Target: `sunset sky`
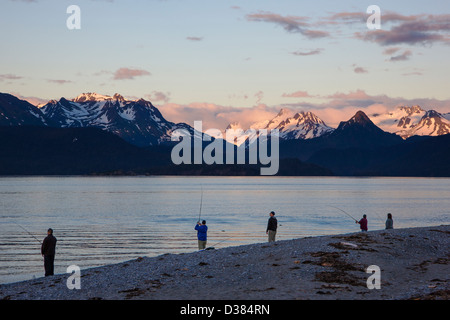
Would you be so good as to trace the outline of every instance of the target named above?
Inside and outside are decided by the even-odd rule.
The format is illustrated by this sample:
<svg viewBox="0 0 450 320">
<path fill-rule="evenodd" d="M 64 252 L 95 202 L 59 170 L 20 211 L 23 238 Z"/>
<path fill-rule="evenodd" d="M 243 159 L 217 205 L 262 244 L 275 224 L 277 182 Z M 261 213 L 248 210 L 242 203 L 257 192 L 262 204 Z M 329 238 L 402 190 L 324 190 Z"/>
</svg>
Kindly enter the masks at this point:
<svg viewBox="0 0 450 320">
<path fill-rule="evenodd" d="M 61 1 L 39 0 L 2 0 L 0 14 L 0 92 L 11 93 L 35 103 L 63 97 L 71 99 L 84 92 L 96 92 L 110 96 L 117 92 L 128 98 L 144 98 L 153 102 L 168 120 L 189 122 L 206 116 L 210 125 L 220 126 L 237 117 L 242 122 L 257 121 L 275 113 L 282 107 L 315 112 L 332 126 L 360 109 L 370 112 L 384 112 L 400 104 L 418 104 L 427 109 L 450 113 L 450 2 L 441 0 L 417 1 L 365 1 L 231 0 L 89 0 Z M 66 25 L 68 5 L 77 4 L 81 10 L 81 30 L 69 30 Z M 373 4 L 381 7 L 381 30 L 369 30 L 366 25 L 368 6 Z"/>
</svg>

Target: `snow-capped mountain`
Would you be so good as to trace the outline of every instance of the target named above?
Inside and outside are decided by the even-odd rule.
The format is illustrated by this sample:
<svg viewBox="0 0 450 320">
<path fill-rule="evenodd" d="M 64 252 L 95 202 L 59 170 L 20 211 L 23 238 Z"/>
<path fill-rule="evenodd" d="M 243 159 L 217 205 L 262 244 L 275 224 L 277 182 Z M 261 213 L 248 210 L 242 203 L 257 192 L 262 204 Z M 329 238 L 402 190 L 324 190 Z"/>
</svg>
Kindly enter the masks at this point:
<svg viewBox="0 0 450 320">
<path fill-rule="evenodd" d="M 149 101 L 143 99 L 133 100 L 126 99 L 118 93 L 111 96 L 94 93 L 84 93 L 73 99 L 52 100 L 39 108 L 26 101 L 6 93 L 0 93 L 0 126 L 25 126 L 29 125 L 38 126 L 67 127 L 97 127 L 117 135 L 136 146 L 150 146 L 169 142 L 173 131 L 177 129 L 184 129 L 197 138 L 192 127 L 184 123 L 174 123 L 165 119 L 156 107 Z M 247 127 L 242 127 L 239 122 L 233 122 L 225 129 L 235 129 L 234 137 L 226 136 L 226 130 L 213 137 L 220 138 L 224 137 L 227 141 L 239 146 L 248 140 L 252 141 L 258 137 L 261 129 L 266 129 L 269 135 L 271 129 L 278 129 L 280 140 L 306 140 L 331 134 L 337 130 L 328 126 L 319 118 L 311 112 L 296 112 L 289 109 L 281 109 L 277 115 L 272 118 L 257 122 Z M 434 136 L 450 134 L 450 113 L 441 114 L 433 110 L 425 110 L 418 106 L 401 106 L 390 112 L 382 114 L 375 114 L 368 116 L 374 125 L 389 133 L 393 133 L 405 139 L 414 135 Z"/>
<path fill-rule="evenodd" d="M 48 125 L 48 124 L 42 113 L 38 108 L 26 101 L 18 99 L 18 98 L 12 95 L 4 93 L 0 93 L 0 126 L 44 126 Z"/>
<path fill-rule="evenodd" d="M 415 135 L 428 136 L 436 136 L 450 133 L 450 118 L 448 113 L 443 115 L 433 110 L 426 111 L 419 106 L 414 106 L 410 107 L 406 106 L 401 106 L 396 108 L 393 112 L 382 114 L 374 114 L 370 116 L 371 120 L 378 126 L 385 131 L 397 134 L 398 135 L 405 139 Z"/>
<path fill-rule="evenodd" d="M 180 129 L 185 129 L 192 133 L 193 129 L 185 123 L 177 124 L 167 121 L 161 114 L 158 109 L 153 106 L 152 103 L 143 99 L 135 100 L 127 100 L 122 96 L 115 93 L 113 97 L 92 93 L 84 93 L 74 99 L 70 100 L 62 98 L 58 101 L 54 100 L 50 101 L 40 109 L 46 118 L 58 127 L 96 127 L 116 134 L 132 144 L 140 146 L 146 146 L 155 145 L 170 141 L 170 135 L 173 130 Z"/>
<path fill-rule="evenodd" d="M 419 122 L 419 123 L 410 129 L 401 134 L 403 138 L 404 137 L 409 137 L 415 135 L 419 135 L 438 136 L 448 134 L 450 133 L 450 121 L 441 114 L 433 110 L 426 111 L 426 113 Z"/>
<path fill-rule="evenodd" d="M 309 139 L 318 137 L 328 133 L 331 133 L 334 129 L 326 125 L 324 121 L 311 112 L 302 112 L 296 113 L 293 117 L 289 117 L 278 124 L 277 128 L 280 132 L 280 137 L 284 139 Z"/>
<path fill-rule="evenodd" d="M 260 133 L 259 130 L 267 130 L 267 134 L 270 134 L 271 130 L 276 129 L 278 130 L 280 139 L 288 140 L 291 139 L 309 139 L 321 136 L 328 133 L 332 132 L 334 129 L 328 126 L 321 119 L 311 112 L 297 112 L 297 113 L 287 109 L 281 109 L 277 115 L 273 118 L 253 123 L 249 128 L 242 128 L 238 122 L 234 122 L 228 125 L 226 130 L 230 129 L 237 130 L 242 129 L 242 133 L 234 139 L 230 140 L 227 136 L 227 141 L 234 143 L 239 146 L 248 139 L 253 139 L 258 137 Z M 256 135 L 252 135 L 252 129 L 256 131 Z"/>
</svg>

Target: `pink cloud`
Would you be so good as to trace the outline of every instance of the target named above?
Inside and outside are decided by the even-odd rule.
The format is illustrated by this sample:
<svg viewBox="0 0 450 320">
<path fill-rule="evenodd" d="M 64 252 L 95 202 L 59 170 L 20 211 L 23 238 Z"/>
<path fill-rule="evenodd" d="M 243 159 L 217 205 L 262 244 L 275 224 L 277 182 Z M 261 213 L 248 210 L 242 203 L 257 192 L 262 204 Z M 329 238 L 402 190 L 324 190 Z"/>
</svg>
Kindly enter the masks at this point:
<svg viewBox="0 0 450 320">
<path fill-rule="evenodd" d="M 158 91 L 154 91 L 150 94 L 144 96 L 152 102 L 162 102 L 167 103 L 170 99 L 170 92 L 163 93 L 163 92 Z"/>
<path fill-rule="evenodd" d="M 305 98 L 312 97 L 308 92 L 304 91 L 297 91 L 289 94 L 285 93 L 282 94 L 282 97 L 297 98 Z"/>
<path fill-rule="evenodd" d="M 273 118 L 278 113 L 279 109 L 278 107 L 270 107 L 264 104 L 258 104 L 251 108 L 241 107 L 224 106 L 212 103 L 193 103 L 186 105 L 171 103 L 158 106 L 158 108 L 166 119 L 173 122 L 184 122 L 193 125 L 194 121 L 203 121 L 203 128 L 209 129 L 214 128 L 221 130 L 224 130 L 230 123 L 238 121 L 241 125 L 243 129 L 256 122 Z"/>
<path fill-rule="evenodd" d="M 61 84 L 61 85 L 64 84 L 71 83 L 73 82 L 69 80 L 57 79 L 48 79 L 47 81 L 52 83 Z"/>
<path fill-rule="evenodd" d="M 357 100 L 368 99 L 371 97 L 363 90 L 357 90 L 352 92 L 346 93 L 338 92 L 331 95 L 325 96 L 330 99 L 345 100 Z"/>
<path fill-rule="evenodd" d="M 115 72 L 113 76 L 113 80 L 120 80 L 133 79 L 136 77 L 150 75 L 150 72 L 140 69 L 120 68 Z"/>
<path fill-rule="evenodd" d="M 308 29 L 313 25 L 308 22 L 309 18 L 308 17 L 292 16 L 284 16 L 277 14 L 269 12 L 259 12 L 261 13 L 248 14 L 246 17 L 248 21 L 264 22 L 268 23 L 272 23 L 280 26 L 287 31 L 293 33 L 299 33 L 305 36 L 310 39 L 321 38 L 329 36 L 329 32 L 318 30 L 314 30 Z"/>
<path fill-rule="evenodd" d="M 411 50 L 405 50 L 403 53 L 395 56 L 393 56 L 388 60 L 392 62 L 403 61 L 409 60 L 409 59 L 412 54 Z"/>
<path fill-rule="evenodd" d="M 437 42 L 448 44 L 450 43 L 449 30 L 450 32 L 450 25 L 448 22 L 450 19 L 450 14 L 432 15 L 428 15 L 424 14 L 420 15 L 405 16 L 393 13 L 389 14 L 391 15 L 382 16 L 382 21 L 395 23 L 390 30 L 378 30 L 371 32 L 360 33 L 360 32 L 355 33 L 355 37 L 358 39 L 377 43 L 383 46 L 402 44 L 415 45 L 428 45 Z"/>
<path fill-rule="evenodd" d="M 24 96 L 16 92 L 11 92 L 11 94 L 22 100 L 28 101 L 30 103 L 36 106 L 45 104 L 51 99 L 43 99 L 38 97 L 32 96 Z"/>
<path fill-rule="evenodd" d="M 292 104 L 283 104 L 282 107 L 286 106 L 296 110 L 312 111 L 329 125 L 335 127 L 342 121 L 347 120 L 359 110 L 363 111 L 368 115 L 376 113 L 385 113 L 392 110 L 398 106 L 409 106 L 418 105 L 426 109 L 432 109 L 442 113 L 448 113 L 450 110 L 450 100 L 442 100 L 425 98 L 411 99 L 407 99 L 399 97 L 390 97 L 386 95 L 371 95 L 362 90 L 358 90 L 345 93 L 339 92 L 329 95 L 320 96 L 328 101 L 320 103 L 314 104 L 303 102 Z"/>
<path fill-rule="evenodd" d="M 23 78 L 24 77 L 13 74 L 0 74 L 0 81 L 3 80 L 18 80 Z"/>
<path fill-rule="evenodd" d="M 368 73 L 368 72 L 365 68 L 359 67 L 355 67 L 354 70 L 354 72 L 359 74 Z"/>
<path fill-rule="evenodd" d="M 389 48 L 383 51 L 383 54 L 387 55 L 391 55 L 397 52 L 402 48 L 398 47 L 391 47 L 393 48 Z"/>
<path fill-rule="evenodd" d="M 258 91 L 254 96 L 257 98 L 256 103 L 259 104 L 263 98 L 264 94 L 262 91 Z"/>
</svg>

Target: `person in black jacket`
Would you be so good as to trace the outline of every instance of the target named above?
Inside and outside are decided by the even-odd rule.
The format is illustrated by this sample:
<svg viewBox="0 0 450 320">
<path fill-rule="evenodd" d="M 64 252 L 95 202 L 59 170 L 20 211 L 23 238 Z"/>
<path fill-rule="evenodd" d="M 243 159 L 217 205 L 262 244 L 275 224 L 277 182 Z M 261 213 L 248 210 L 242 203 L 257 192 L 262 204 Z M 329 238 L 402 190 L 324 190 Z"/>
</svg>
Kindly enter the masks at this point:
<svg viewBox="0 0 450 320">
<path fill-rule="evenodd" d="M 277 230 L 277 219 L 273 216 L 275 216 L 275 212 L 273 211 L 271 212 L 270 213 L 270 217 L 268 221 L 267 230 L 266 228 L 266 233 L 268 236 L 268 242 L 274 242 Z"/>
<path fill-rule="evenodd" d="M 57 239 L 53 236 L 53 231 L 50 227 L 47 232 L 47 237 L 43 240 L 41 248 L 41 254 L 43 255 L 44 259 L 45 276 L 49 276 L 54 274 L 54 265 L 55 251 Z"/>
</svg>

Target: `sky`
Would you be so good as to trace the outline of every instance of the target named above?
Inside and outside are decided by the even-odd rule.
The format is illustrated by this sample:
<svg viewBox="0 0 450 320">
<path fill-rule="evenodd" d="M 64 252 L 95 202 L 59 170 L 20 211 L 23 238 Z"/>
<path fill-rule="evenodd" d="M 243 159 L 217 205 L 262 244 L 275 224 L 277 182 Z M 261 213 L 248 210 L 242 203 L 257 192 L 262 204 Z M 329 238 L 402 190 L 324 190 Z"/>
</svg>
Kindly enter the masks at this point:
<svg viewBox="0 0 450 320">
<path fill-rule="evenodd" d="M 359 109 L 371 113 L 386 112 L 399 105 L 420 105 L 425 109 L 433 109 L 443 113 L 450 112 L 450 2 L 445 0 L 413 1 L 362 1 L 238 0 L 0 0 L 0 92 L 10 93 L 36 104 L 63 97 L 71 99 L 84 92 L 95 92 L 106 95 L 120 94 L 131 99 L 143 98 L 152 102 L 169 121 L 188 123 L 203 119 L 209 126 L 221 129 L 232 121 L 239 121 L 244 126 L 274 115 L 282 108 L 314 112 L 332 127 L 347 119 Z M 371 14 L 366 12 L 370 5 L 377 5 L 381 11 L 381 30 L 370 30 L 366 23 Z M 69 29 L 66 22 L 74 17 L 66 10 L 71 4 L 80 7 L 80 29 Z"/>
</svg>

